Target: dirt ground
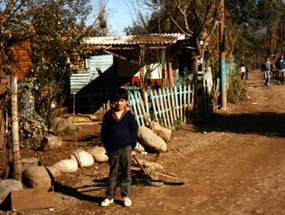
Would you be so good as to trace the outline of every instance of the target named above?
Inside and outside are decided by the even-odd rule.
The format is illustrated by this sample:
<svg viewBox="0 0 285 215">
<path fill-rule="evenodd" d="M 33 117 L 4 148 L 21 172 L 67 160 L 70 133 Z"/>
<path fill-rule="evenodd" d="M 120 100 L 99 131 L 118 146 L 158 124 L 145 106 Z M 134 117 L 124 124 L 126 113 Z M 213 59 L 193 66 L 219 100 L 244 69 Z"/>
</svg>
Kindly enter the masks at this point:
<svg viewBox="0 0 285 215">
<path fill-rule="evenodd" d="M 32 210 L 22 212 L 0 211 L 0 214 L 21 214 L 26 215 L 49 214 L 59 214 L 63 215 L 72 214 L 153 214 L 157 215 L 188 214 L 196 215 L 221 214 L 253 214 L 280 215 L 285 213 L 285 144 L 284 139 L 285 111 L 284 107 L 285 95 L 285 85 L 277 85 L 277 79 L 272 79 L 269 86 L 264 86 L 261 71 L 251 72 L 249 74 L 249 80 L 245 81 L 247 92 L 247 99 L 237 104 L 228 104 L 226 110 L 218 110 L 208 118 L 195 124 L 186 124 L 180 131 L 174 131 L 172 139 L 168 145 L 168 151 L 157 156 L 157 154 L 138 155 L 138 158 L 150 161 L 156 161 L 163 166 L 166 171 L 177 176 L 177 178 L 161 177 L 165 184 L 160 187 L 151 186 L 147 181 L 133 179 L 133 183 L 131 187 L 133 205 L 128 208 L 124 208 L 118 187 L 115 203 L 106 208 L 100 207 L 100 202 L 104 199 L 108 174 L 108 163 L 95 163 L 93 167 L 85 168 L 73 174 L 64 174 L 56 179 L 55 187 L 56 207 L 51 209 Z M 75 142 L 66 139 L 63 148 L 59 150 L 41 151 L 36 151 L 26 149 L 21 151 L 21 157 L 36 156 L 43 165 L 49 166 L 62 159 L 68 158 L 69 154 L 75 150 Z M 100 124 L 90 126 L 82 126 L 77 134 L 78 147 L 85 150 L 96 145 L 100 144 Z M 0 165 L 2 172 L 7 160 L 7 152 L 3 149 L 0 153 L 1 158 Z"/>
</svg>

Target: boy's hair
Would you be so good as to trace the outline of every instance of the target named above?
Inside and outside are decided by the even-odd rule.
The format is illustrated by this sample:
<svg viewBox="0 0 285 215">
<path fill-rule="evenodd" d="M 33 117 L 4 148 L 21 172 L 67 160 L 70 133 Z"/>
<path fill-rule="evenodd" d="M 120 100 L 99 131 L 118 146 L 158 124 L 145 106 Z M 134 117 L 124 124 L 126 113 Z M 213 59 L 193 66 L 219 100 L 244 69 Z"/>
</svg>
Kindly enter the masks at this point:
<svg viewBox="0 0 285 215">
<path fill-rule="evenodd" d="M 116 99 L 121 99 L 128 100 L 128 93 L 126 89 L 122 88 L 117 88 L 114 92 L 113 96 L 114 95 L 113 99 L 115 100 Z"/>
</svg>

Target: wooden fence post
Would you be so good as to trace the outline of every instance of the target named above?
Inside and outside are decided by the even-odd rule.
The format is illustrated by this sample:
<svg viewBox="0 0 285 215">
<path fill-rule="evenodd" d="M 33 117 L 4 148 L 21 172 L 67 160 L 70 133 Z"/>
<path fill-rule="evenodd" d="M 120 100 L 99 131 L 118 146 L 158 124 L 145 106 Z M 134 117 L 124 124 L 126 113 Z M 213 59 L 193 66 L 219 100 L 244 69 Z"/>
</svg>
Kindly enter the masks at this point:
<svg viewBox="0 0 285 215">
<path fill-rule="evenodd" d="M 14 170 L 13 175 L 14 179 L 21 181 L 22 181 L 21 167 L 20 156 L 20 145 L 19 134 L 18 115 L 18 96 L 17 92 L 18 88 L 17 81 L 17 77 L 11 76 L 11 95 L 12 93 L 11 100 L 11 107 L 12 127 L 12 140 L 13 146 L 12 150 L 13 154 L 13 162 Z"/>
</svg>

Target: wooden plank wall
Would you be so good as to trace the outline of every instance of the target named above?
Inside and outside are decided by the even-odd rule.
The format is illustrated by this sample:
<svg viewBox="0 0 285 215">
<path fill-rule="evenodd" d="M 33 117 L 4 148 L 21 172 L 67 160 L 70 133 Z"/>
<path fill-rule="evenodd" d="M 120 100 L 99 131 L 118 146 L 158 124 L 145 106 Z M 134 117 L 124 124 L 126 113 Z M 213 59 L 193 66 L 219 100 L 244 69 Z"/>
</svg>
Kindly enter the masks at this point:
<svg viewBox="0 0 285 215">
<path fill-rule="evenodd" d="M 31 52 L 31 44 L 30 40 L 25 40 L 27 41 L 18 41 L 13 44 L 13 75 L 17 77 L 18 80 L 20 80 L 30 73 L 32 67 Z"/>
</svg>

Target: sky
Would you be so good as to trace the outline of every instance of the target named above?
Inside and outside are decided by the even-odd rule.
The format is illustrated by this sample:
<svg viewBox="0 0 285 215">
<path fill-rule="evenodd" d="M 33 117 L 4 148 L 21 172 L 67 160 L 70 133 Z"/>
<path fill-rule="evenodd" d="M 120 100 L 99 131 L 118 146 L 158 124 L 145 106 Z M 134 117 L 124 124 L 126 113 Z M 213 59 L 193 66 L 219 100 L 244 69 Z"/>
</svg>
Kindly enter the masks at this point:
<svg viewBox="0 0 285 215">
<path fill-rule="evenodd" d="M 108 22 L 110 30 L 109 32 L 115 36 L 120 36 L 124 35 L 124 32 L 123 31 L 125 27 L 127 27 L 132 24 L 132 17 L 130 8 L 128 0 L 109 0 L 107 4 L 107 10 L 110 11 L 108 17 Z"/>
<path fill-rule="evenodd" d="M 136 14 L 134 9 L 132 5 L 132 0 L 108 0 L 107 4 L 108 18 L 108 24 L 110 29 L 109 32 L 112 36 L 122 36 L 126 34 L 123 31 L 125 27 L 131 26 L 133 22 L 134 21 L 131 20 L 136 19 Z M 144 9 L 141 13 L 145 14 L 148 12 Z M 140 10 L 142 10 L 142 7 L 140 7 Z"/>
</svg>

